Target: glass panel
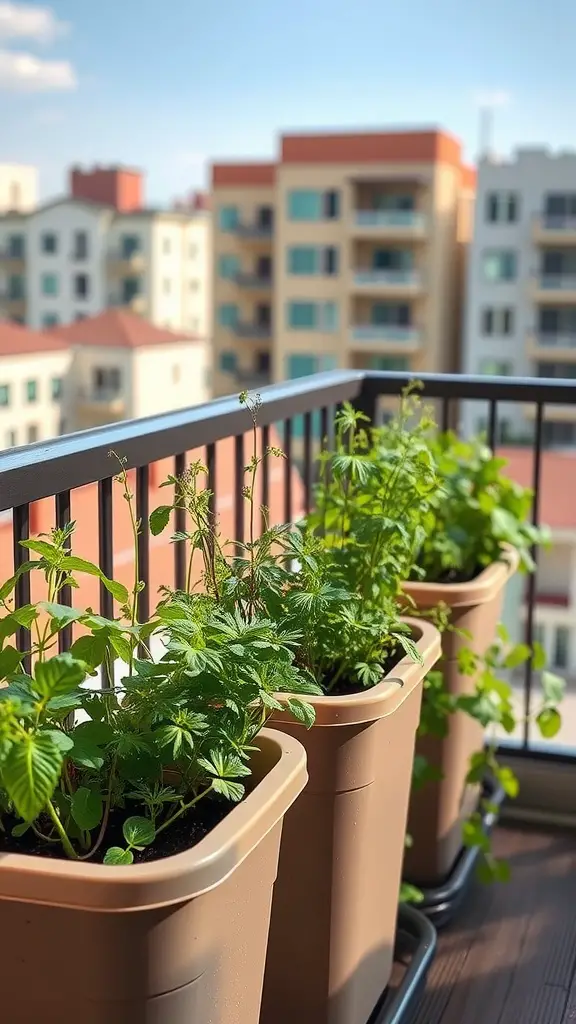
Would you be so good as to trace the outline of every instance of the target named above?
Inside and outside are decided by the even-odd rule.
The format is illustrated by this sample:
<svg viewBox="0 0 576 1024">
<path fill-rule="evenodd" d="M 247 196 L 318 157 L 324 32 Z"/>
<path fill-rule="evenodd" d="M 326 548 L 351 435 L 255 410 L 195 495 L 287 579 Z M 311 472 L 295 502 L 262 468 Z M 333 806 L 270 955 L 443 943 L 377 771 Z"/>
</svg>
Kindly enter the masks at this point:
<svg viewBox="0 0 576 1024">
<path fill-rule="evenodd" d="M 319 252 L 316 247 L 308 246 L 288 248 L 288 272 L 292 274 L 311 275 L 318 272 L 319 256 Z"/>
<path fill-rule="evenodd" d="M 219 210 L 219 226 L 221 231 L 234 231 L 238 225 L 238 208 L 235 206 L 221 206 Z"/>
<path fill-rule="evenodd" d="M 287 215 L 289 220 L 304 221 L 314 221 L 322 219 L 322 192 L 315 190 L 310 190 L 298 189 L 296 190 L 291 190 L 288 194 Z"/>
<path fill-rule="evenodd" d="M 293 379 L 310 375 L 318 372 L 318 360 L 315 356 L 303 354 L 293 354 L 288 356 L 286 361 L 287 371 L 287 375 L 289 379 Z"/>
<path fill-rule="evenodd" d="M 293 302 L 288 303 L 288 326 L 295 329 L 314 329 L 317 325 L 317 307 L 315 303 L 311 302 Z"/>
<path fill-rule="evenodd" d="M 236 304 L 228 303 L 219 306 L 219 325 L 226 327 L 235 327 L 238 321 L 238 309 Z"/>
<path fill-rule="evenodd" d="M 230 254 L 225 254 L 218 257 L 218 270 L 220 278 L 229 279 L 234 279 L 240 271 L 240 261 L 238 256 Z"/>
</svg>

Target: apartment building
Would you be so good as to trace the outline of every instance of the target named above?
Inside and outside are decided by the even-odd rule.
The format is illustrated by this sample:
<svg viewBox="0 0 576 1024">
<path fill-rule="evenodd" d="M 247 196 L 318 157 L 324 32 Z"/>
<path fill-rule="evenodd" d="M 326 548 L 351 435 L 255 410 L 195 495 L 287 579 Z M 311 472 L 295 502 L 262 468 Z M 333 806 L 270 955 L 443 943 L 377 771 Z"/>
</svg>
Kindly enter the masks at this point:
<svg viewBox="0 0 576 1024">
<path fill-rule="evenodd" d="M 519 149 L 509 161 L 488 156 L 479 163 L 474 235 L 468 267 L 464 360 L 464 369 L 471 373 L 548 377 L 576 377 L 576 152 L 553 153 L 543 148 Z M 549 445 L 576 445 L 576 409 L 558 406 L 547 408 L 543 442 Z M 533 429 L 534 409 L 509 404 L 501 408 L 499 431 L 501 440 L 520 440 Z M 485 419 L 477 409 L 464 409 L 464 426 L 470 433 L 484 427 Z"/>
<path fill-rule="evenodd" d="M 208 347 L 205 341 L 157 327 L 134 314 L 121 310 L 108 310 L 94 317 L 40 333 L 6 321 L 0 321 L 0 448 L 12 447 L 115 421 L 157 414 L 208 401 Z"/>
<path fill-rule="evenodd" d="M 211 222 L 208 210 L 162 210 L 146 208 L 143 202 L 141 173 L 127 168 L 97 168 L 87 171 L 71 169 L 69 195 L 43 205 L 28 214 L 7 213 L 0 217 L 0 313 L 16 322 L 25 323 L 35 329 L 73 322 L 112 306 L 124 307 L 147 318 L 157 326 L 209 337 L 211 329 Z"/>
<path fill-rule="evenodd" d="M 0 215 L 7 213 L 28 213 L 36 207 L 38 194 L 38 169 L 32 166 L 8 164 L 0 164 Z"/>
<path fill-rule="evenodd" d="M 462 261 L 472 222 L 474 172 L 463 164 L 460 142 L 440 130 L 408 132 L 288 134 L 281 136 L 278 160 L 272 163 L 215 163 L 212 168 L 212 204 L 214 216 L 214 349 L 216 394 L 336 367 L 449 371 L 457 367 Z"/>
</svg>

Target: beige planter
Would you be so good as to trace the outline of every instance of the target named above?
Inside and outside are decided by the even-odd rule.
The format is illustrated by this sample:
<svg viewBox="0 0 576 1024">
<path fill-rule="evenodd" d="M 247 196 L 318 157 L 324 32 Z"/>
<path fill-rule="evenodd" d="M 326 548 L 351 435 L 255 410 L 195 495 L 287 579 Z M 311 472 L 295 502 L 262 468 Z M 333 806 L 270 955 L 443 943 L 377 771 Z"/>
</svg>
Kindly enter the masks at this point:
<svg viewBox="0 0 576 1024">
<path fill-rule="evenodd" d="M 477 786 L 467 785 L 466 780 L 471 755 L 482 748 L 484 741 L 484 728 L 478 722 L 463 712 L 450 716 L 447 735 L 442 738 L 428 735 L 416 738 L 416 751 L 442 772 L 442 779 L 437 782 L 428 782 L 411 796 L 408 829 L 414 844 L 406 852 L 404 873 L 406 878 L 424 886 L 434 886 L 444 881 L 449 875 L 462 848 L 462 824 L 477 807 L 479 792 Z M 504 559 L 486 568 L 472 581 L 455 584 L 430 584 L 418 582 L 405 584 L 404 589 L 420 611 L 431 609 L 443 603 L 450 608 L 452 626 L 470 633 L 470 640 L 449 630 L 442 635 L 442 660 L 440 665 L 448 692 L 456 697 L 474 692 L 475 678 L 460 673 L 458 667 L 458 653 L 465 646 L 482 655 L 494 640 L 501 615 L 505 585 L 517 568 L 519 559 L 516 550 L 507 548 Z"/>
<path fill-rule="evenodd" d="M 261 1018 L 261 1024 L 365 1024 L 388 981 L 391 970 L 415 736 L 419 717 L 423 677 L 440 655 L 440 634 L 428 624 L 409 619 L 424 663 L 423 667 L 405 658 L 382 683 L 358 695 L 310 698 L 316 709 L 316 724 L 308 731 L 283 717 L 278 727 L 296 737 L 306 746 L 310 784 L 286 817 L 281 846 L 279 872 L 275 887 Z"/>
<path fill-rule="evenodd" d="M 66 1020 L 86 1024 L 258 1024 L 272 892 L 276 874 L 283 815 L 307 782 L 304 748 L 291 737 L 264 729 L 257 740 L 259 751 L 253 761 L 255 787 L 197 846 L 181 854 L 145 864 L 117 867 L 8 854 L 0 858 L 0 919 L 4 938 L 0 960 L 2 1019 L 7 1024 L 60 1024 Z"/>
</svg>

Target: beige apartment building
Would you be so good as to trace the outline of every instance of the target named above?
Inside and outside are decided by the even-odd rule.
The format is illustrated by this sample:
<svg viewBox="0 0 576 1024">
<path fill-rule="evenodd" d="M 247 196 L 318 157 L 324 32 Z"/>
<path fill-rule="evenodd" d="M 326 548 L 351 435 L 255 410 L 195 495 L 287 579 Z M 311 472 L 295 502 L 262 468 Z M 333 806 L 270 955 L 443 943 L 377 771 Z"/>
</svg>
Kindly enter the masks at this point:
<svg viewBox="0 0 576 1024">
<path fill-rule="evenodd" d="M 461 301 L 464 253 L 472 228 L 475 172 L 463 163 L 460 142 L 442 131 L 353 133 L 288 134 L 281 137 L 279 161 L 272 163 L 215 163 L 212 168 L 212 202 L 214 217 L 214 382 L 216 395 L 331 368 L 365 368 L 447 372 L 459 368 Z"/>
</svg>

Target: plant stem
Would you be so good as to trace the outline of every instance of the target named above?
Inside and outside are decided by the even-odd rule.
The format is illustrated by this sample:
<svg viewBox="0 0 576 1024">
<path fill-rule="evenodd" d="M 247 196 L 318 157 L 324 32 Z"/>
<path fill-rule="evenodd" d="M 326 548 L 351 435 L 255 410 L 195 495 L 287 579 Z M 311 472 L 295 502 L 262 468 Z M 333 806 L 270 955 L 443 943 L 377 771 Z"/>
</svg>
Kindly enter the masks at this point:
<svg viewBox="0 0 576 1024">
<path fill-rule="evenodd" d="M 156 835 L 171 825 L 176 820 L 190 809 L 203 798 L 209 794 L 213 788 L 211 783 L 209 787 L 200 793 L 187 803 L 181 806 L 175 813 L 156 829 Z"/>
<path fill-rule="evenodd" d="M 74 849 L 55 809 L 51 801 L 49 799 L 46 806 L 49 814 L 58 833 L 64 850 L 70 859 L 77 860 L 79 859 L 78 855 Z"/>
<path fill-rule="evenodd" d="M 94 845 L 88 853 L 77 859 L 84 860 L 90 859 L 97 851 L 101 845 L 104 839 L 108 823 L 111 805 L 112 787 L 113 780 L 115 773 L 117 761 L 117 752 L 113 759 L 110 771 L 108 783 L 108 788 L 102 820 L 99 833 L 96 841 Z"/>
</svg>

